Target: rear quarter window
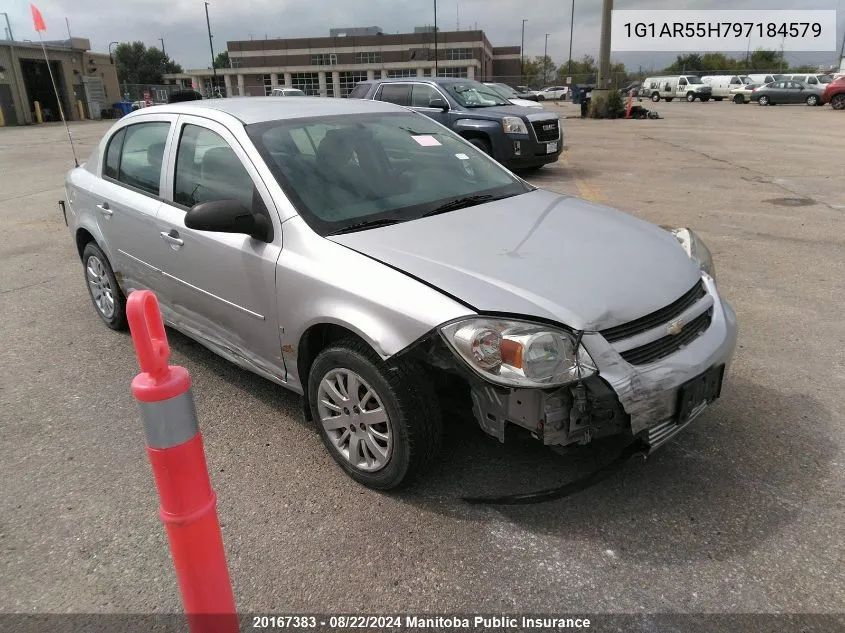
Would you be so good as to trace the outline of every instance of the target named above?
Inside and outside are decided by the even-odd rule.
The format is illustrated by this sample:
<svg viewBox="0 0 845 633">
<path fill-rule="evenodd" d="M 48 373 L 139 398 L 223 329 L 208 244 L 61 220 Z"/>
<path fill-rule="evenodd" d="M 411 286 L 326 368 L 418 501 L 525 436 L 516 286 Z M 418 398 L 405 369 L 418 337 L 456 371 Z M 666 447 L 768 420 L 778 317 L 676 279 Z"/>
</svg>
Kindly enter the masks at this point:
<svg viewBox="0 0 845 633">
<path fill-rule="evenodd" d="M 120 159 L 126 128 L 123 128 L 113 135 L 107 146 L 104 164 L 103 175 L 117 180 L 119 171 Z"/>
<path fill-rule="evenodd" d="M 360 99 L 365 98 L 370 89 L 371 83 L 358 83 L 349 94 L 347 98 Z"/>
</svg>

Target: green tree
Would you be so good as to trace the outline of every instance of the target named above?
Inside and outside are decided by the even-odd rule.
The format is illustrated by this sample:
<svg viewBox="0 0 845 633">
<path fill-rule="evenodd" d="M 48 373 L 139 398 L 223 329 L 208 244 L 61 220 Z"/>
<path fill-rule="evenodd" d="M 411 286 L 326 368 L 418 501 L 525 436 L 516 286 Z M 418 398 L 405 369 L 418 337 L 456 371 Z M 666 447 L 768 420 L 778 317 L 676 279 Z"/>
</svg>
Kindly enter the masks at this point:
<svg viewBox="0 0 845 633">
<path fill-rule="evenodd" d="M 557 68 L 553 60 L 548 56 L 537 56 L 532 59 L 527 59 L 523 61 L 522 68 L 524 81 L 530 85 L 542 87 L 554 79 Z"/>
<path fill-rule="evenodd" d="M 114 58 L 119 82 L 130 84 L 163 84 L 163 75 L 167 73 L 181 73 L 183 68 L 159 49 L 154 47 L 147 48 L 141 41 L 122 43 L 114 48 Z"/>
<path fill-rule="evenodd" d="M 705 70 L 702 55 L 694 53 L 683 55 L 678 55 L 675 62 L 665 68 L 665 71 L 670 72 L 692 72 Z"/>
<path fill-rule="evenodd" d="M 218 53 L 214 61 L 214 68 L 220 69 L 229 68 L 231 67 L 230 59 L 228 51 L 223 51 Z"/>
<path fill-rule="evenodd" d="M 750 69 L 772 72 L 773 71 L 788 70 L 790 65 L 786 61 L 782 52 L 769 50 L 758 49 L 753 52 L 750 57 Z"/>
<path fill-rule="evenodd" d="M 581 83 L 592 84 L 596 83 L 597 73 L 597 64 L 595 58 L 589 55 L 585 55 L 579 60 L 569 60 L 561 65 L 558 70 L 558 77 L 562 82 L 569 76 L 573 77 L 573 83 Z"/>
</svg>

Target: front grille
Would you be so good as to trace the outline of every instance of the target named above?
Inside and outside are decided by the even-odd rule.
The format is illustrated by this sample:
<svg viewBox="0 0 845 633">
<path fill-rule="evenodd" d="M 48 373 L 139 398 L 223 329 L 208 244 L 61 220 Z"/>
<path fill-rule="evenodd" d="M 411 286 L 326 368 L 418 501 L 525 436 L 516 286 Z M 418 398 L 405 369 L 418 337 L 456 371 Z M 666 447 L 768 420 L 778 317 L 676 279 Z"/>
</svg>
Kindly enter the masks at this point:
<svg viewBox="0 0 845 633">
<path fill-rule="evenodd" d="M 654 362 L 670 355 L 687 345 L 708 329 L 712 320 L 713 310 L 712 308 L 694 319 L 686 325 L 679 335 L 668 335 L 644 345 L 621 353 L 622 358 L 627 362 L 633 365 L 640 365 Z"/>
<path fill-rule="evenodd" d="M 559 124 L 557 120 L 549 120 L 545 121 L 536 121 L 531 123 L 538 141 L 541 142 L 548 142 L 558 140 L 559 136 Z"/>
<path fill-rule="evenodd" d="M 702 279 L 695 286 L 674 303 L 648 315 L 621 325 L 601 331 L 600 334 L 610 343 L 626 339 L 647 331 L 663 324 L 667 323 L 681 314 L 707 294 Z"/>
</svg>

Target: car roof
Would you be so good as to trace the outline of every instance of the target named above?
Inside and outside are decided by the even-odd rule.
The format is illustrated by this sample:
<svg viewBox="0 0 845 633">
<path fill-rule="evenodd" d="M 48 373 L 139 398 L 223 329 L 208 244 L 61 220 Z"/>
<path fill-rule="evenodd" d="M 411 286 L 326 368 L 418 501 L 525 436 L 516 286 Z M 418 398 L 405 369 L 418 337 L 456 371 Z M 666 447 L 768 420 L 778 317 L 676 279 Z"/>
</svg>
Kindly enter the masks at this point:
<svg viewBox="0 0 845 633">
<path fill-rule="evenodd" d="M 411 81 L 418 82 L 429 82 L 444 85 L 458 83 L 465 83 L 469 81 L 477 81 L 476 79 L 462 78 L 452 78 L 421 76 L 416 76 L 414 77 L 392 78 L 378 78 L 371 81 L 360 83 L 378 83 L 407 82 Z"/>
<path fill-rule="evenodd" d="M 166 113 L 203 116 L 208 118 L 220 120 L 229 115 L 248 125 L 272 120 L 304 118 L 323 116 L 388 112 L 403 112 L 407 109 L 385 102 L 366 100 L 312 97 L 304 97 L 290 101 L 269 97 L 236 97 L 190 101 L 171 104 L 154 105 L 125 116 L 123 119 L 136 118 L 151 114 Z"/>
</svg>

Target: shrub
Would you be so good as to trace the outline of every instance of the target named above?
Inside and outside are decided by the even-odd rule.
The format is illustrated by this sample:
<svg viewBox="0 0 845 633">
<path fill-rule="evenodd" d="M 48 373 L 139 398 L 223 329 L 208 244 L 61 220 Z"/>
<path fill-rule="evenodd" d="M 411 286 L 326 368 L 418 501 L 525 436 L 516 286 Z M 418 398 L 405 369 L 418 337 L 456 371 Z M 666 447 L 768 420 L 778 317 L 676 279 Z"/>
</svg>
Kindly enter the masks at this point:
<svg viewBox="0 0 845 633">
<path fill-rule="evenodd" d="M 605 94 L 594 95 L 591 101 L 590 117 L 598 119 L 612 119 L 623 118 L 625 115 L 625 104 L 623 100 L 622 95 L 619 91 L 611 91 Z"/>
</svg>

